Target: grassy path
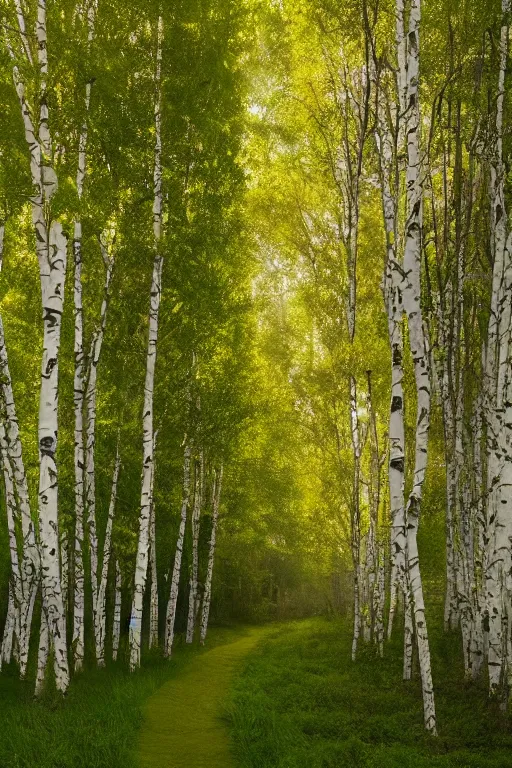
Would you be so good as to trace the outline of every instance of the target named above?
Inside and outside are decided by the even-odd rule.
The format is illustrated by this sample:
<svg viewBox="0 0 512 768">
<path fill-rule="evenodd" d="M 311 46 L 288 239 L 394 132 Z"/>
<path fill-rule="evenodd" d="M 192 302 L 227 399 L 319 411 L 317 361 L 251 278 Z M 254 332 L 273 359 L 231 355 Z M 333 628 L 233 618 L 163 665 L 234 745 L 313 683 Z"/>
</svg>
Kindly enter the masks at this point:
<svg viewBox="0 0 512 768">
<path fill-rule="evenodd" d="M 226 697 L 237 665 L 256 645 L 266 632 L 263 628 L 251 629 L 242 637 L 199 654 L 186 665 L 178 677 L 167 682 L 150 698 L 145 709 L 145 718 L 138 745 L 138 758 L 141 768 L 229 768 L 234 765 L 228 728 L 221 718 L 222 704 Z"/>
</svg>

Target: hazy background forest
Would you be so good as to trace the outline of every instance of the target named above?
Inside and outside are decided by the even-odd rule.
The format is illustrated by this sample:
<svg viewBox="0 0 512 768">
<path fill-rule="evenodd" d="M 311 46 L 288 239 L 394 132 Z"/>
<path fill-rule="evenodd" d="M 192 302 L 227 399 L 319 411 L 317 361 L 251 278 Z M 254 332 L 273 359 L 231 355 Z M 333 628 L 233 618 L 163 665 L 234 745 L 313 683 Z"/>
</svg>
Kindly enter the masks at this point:
<svg viewBox="0 0 512 768">
<path fill-rule="evenodd" d="M 428 765 L 505 766 L 511 744 L 507 711 L 512 669 L 512 230 L 509 218 L 511 138 L 509 79 L 510 0 L 159 0 L 86 0 L 1 0 L 0 87 L 0 455 L 3 477 L 0 535 L 0 660 L 9 697 L 38 695 L 65 713 L 56 691 L 82 690 L 87 703 L 111 678 L 148 663 L 152 678 L 140 671 L 132 712 L 166 675 L 161 664 L 184 645 L 204 644 L 211 623 L 213 647 L 225 638 L 218 626 L 309 619 L 276 635 L 236 689 L 232 727 L 243 766 L 374 765 L 365 744 L 411 740 L 401 753 L 380 753 L 378 766 L 423 765 L 411 744 L 420 738 Z M 256 686 L 271 673 L 266 664 L 290 669 L 282 690 L 302 676 L 311 711 L 322 709 L 322 724 L 301 728 L 318 749 L 266 721 L 264 709 L 287 706 Z M 352 671 L 336 683 L 323 679 L 322 693 L 346 688 L 347 707 L 373 708 L 381 720 L 370 734 L 355 720 L 344 735 L 325 727 L 327 703 L 315 704 L 308 664 L 335 671 L 338 655 Z M 404 690 L 413 730 L 387 721 Z M 22 752 L 6 744 L 0 750 L 0 765 L 30 765 Z M 41 766 L 94 765 L 77 756 L 40 762 Z M 495 753 L 483 756 L 485 733 Z"/>
</svg>

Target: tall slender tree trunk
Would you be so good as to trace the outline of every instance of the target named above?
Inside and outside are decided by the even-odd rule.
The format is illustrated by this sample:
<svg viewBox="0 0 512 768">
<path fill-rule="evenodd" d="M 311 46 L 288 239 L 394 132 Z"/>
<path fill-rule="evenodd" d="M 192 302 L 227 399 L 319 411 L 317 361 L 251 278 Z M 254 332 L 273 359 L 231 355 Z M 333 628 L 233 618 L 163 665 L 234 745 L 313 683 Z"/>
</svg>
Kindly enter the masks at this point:
<svg viewBox="0 0 512 768">
<path fill-rule="evenodd" d="M 404 348 L 402 322 L 403 315 L 402 268 L 398 252 L 397 191 L 393 184 L 394 141 L 388 123 L 386 99 L 383 90 L 384 86 L 375 73 L 377 97 L 375 137 L 380 164 L 381 195 L 386 242 L 386 258 L 383 283 L 384 301 L 388 319 L 388 334 L 391 356 L 391 396 L 389 422 L 389 456 L 388 475 L 390 494 L 391 535 L 390 540 L 391 561 L 390 598 L 387 632 L 388 639 L 392 632 L 398 597 L 405 590 L 405 506 L 404 489 L 405 467 L 405 428 L 404 424 L 403 357 Z M 404 76 L 400 42 L 399 49 L 400 70 L 398 91 L 402 90 L 400 83 Z"/>
<path fill-rule="evenodd" d="M 204 489 L 204 455 L 201 449 L 199 459 L 196 463 L 194 489 L 194 498 L 192 518 L 192 564 L 189 588 L 189 601 L 186 640 L 188 644 L 193 643 L 195 627 L 195 621 L 197 613 L 198 589 L 199 555 L 199 543 L 200 521 Z"/>
<path fill-rule="evenodd" d="M 12 656 L 15 632 L 16 614 L 17 611 L 13 591 L 13 587 L 11 583 L 9 583 L 8 594 L 8 606 L 1 647 L 0 648 L 0 671 L 4 663 L 8 665 L 11 661 Z"/>
<path fill-rule="evenodd" d="M 85 506 L 89 539 L 90 573 L 96 658 L 98 663 L 102 657 L 101 618 L 98 604 L 99 584 L 98 580 L 99 572 L 99 561 L 96 513 L 96 489 L 95 454 L 97 403 L 97 377 L 106 326 L 114 264 L 114 256 L 109 250 L 109 246 L 100 237 L 100 245 L 106 270 L 104 288 L 104 294 L 100 311 L 100 317 L 98 325 L 93 334 L 88 361 L 84 397 L 84 402 L 86 415 L 85 444 Z"/>
<path fill-rule="evenodd" d="M 20 660 L 20 675 L 23 679 L 26 673 L 34 602 L 39 583 L 39 555 L 31 513 L 27 480 L 20 437 L 11 378 L 8 361 L 2 320 L 0 316 L 0 378 L 1 396 L 5 410 L 5 453 L 11 467 L 17 506 L 19 510 L 23 543 L 21 565 L 21 573 L 23 597 L 19 606 L 20 620 L 19 650 Z"/>
<path fill-rule="evenodd" d="M 420 176 L 421 162 L 419 144 L 420 119 L 418 86 L 419 70 L 419 50 L 420 0 L 411 0 L 407 41 L 407 97 L 408 111 L 406 132 L 407 140 L 407 166 L 406 170 L 407 214 L 405 233 L 404 268 L 404 308 L 407 314 L 411 354 L 414 365 L 417 397 L 416 444 L 413 486 L 408 500 L 406 512 L 407 538 L 407 563 L 413 607 L 419 663 L 422 685 L 425 727 L 432 733 L 436 733 L 436 720 L 429 645 L 417 543 L 417 538 L 422 492 L 427 463 L 428 436 L 430 416 L 430 374 L 421 307 L 421 280 L 422 181 Z"/>
<path fill-rule="evenodd" d="M 115 662 L 117 659 L 120 641 L 122 597 L 122 577 L 118 559 L 116 557 L 115 562 L 115 582 L 114 605 L 114 610 L 112 636 L 112 657 Z"/>
<path fill-rule="evenodd" d="M 56 457 L 58 425 L 58 362 L 67 252 L 67 242 L 60 223 L 53 222 L 50 232 L 47 253 L 41 258 L 40 265 L 43 300 L 43 350 L 39 421 L 40 476 L 39 485 L 39 526 L 42 580 L 42 592 L 44 615 L 54 652 L 56 685 L 64 693 L 69 685 L 69 671 L 67 654 L 66 625 L 61 587 L 59 554 L 58 491 Z"/>
<path fill-rule="evenodd" d="M 149 646 L 151 648 L 158 647 L 159 607 L 158 594 L 158 581 L 156 555 L 156 525 L 154 495 L 155 457 L 157 432 L 155 432 L 153 443 L 153 468 L 151 484 L 150 532 L 150 561 L 151 579 L 150 602 L 150 623 Z"/>
<path fill-rule="evenodd" d="M 185 441 L 183 475 L 183 495 L 182 499 L 180 523 L 173 566 L 170 589 L 170 594 L 167 606 L 164 645 L 164 652 L 167 659 L 171 656 L 174 637 L 174 631 L 181 570 L 181 566 L 185 532 L 190 500 L 190 478 L 191 446 L 187 435 Z"/>
<path fill-rule="evenodd" d="M 161 293 L 161 286 L 163 259 L 160 249 L 160 242 L 162 230 L 162 209 L 163 197 L 162 193 L 161 140 L 161 111 L 162 107 L 161 78 L 163 28 L 163 19 L 159 16 L 158 27 L 156 78 L 155 123 L 156 141 L 155 146 L 153 219 L 155 254 L 151 290 L 149 321 L 149 330 L 143 413 L 143 458 L 141 504 L 135 574 L 134 594 L 130 624 L 130 666 L 132 670 L 140 665 L 143 599 L 147 576 L 149 540 L 149 528 L 152 499 L 151 492 L 153 469 L 153 395 L 158 332 L 158 321 Z"/>
<path fill-rule="evenodd" d="M 57 189 L 58 179 L 52 164 L 52 144 L 49 126 L 49 114 L 47 96 L 48 57 L 47 44 L 46 0 L 39 0 L 35 27 L 38 73 L 37 79 L 39 108 L 37 131 L 32 120 L 32 114 L 26 98 L 25 84 L 12 49 L 8 49 L 13 61 L 13 79 L 20 104 L 27 146 L 30 156 L 30 168 L 35 192 L 31 200 L 37 254 L 39 265 L 43 312 L 43 357 L 42 362 L 38 436 L 40 460 L 39 495 L 39 534 L 43 613 L 47 628 L 48 641 L 44 644 L 47 650 L 51 641 L 54 650 L 56 685 L 62 693 L 67 689 L 69 678 L 65 617 L 61 591 L 58 513 L 58 491 L 56 458 L 58 417 L 58 364 L 67 252 L 67 240 L 58 221 L 51 221 L 50 202 Z M 25 21 L 23 7 L 18 3 L 17 12 L 21 35 L 26 49 L 29 44 L 25 31 Z"/>
<path fill-rule="evenodd" d="M 13 475 L 11 466 L 8 456 L 6 437 L 2 413 L 2 420 L 0 420 L 0 459 L 4 481 L 5 499 L 7 515 L 7 522 L 11 569 L 9 588 L 9 598 L 8 611 L 4 635 L 5 645 L 3 651 L 3 659 L 9 664 L 14 639 L 18 645 L 18 649 L 21 649 L 20 634 L 20 625 L 21 611 L 24 599 L 22 577 L 20 566 L 16 530 L 16 524 L 18 520 L 18 513 L 16 501 Z"/>
<path fill-rule="evenodd" d="M 505 203 L 505 166 L 503 158 L 503 129 L 505 82 L 508 59 L 510 0 L 502 0 L 502 22 L 499 51 L 500 60 L 496 114 L 494 154 L 490 169 L 491 223 L 491 250 L 494 262 L 490 313 L 487 340 L 484 386 L 484 406 L 487 440 L 487 508 L 486 599 L 485 616 L 488 626 L 488 669 L 490 692 L 493 696 L 501 695 L 508 680 L 506 652 L 508 645 L 507 635 L 511 610 L 509 597 L 511 561 L 510 544 L 512 533 L 512 491 L 510 463 L 512 436 L 510 405 L 510 340 L 512 273 L 512 246 Z M 512 663 L 508 660 L 509 670 Z"/>
<path fill-rule="evenodd" d="M 78 216 L 74 224 L 73 254 L 74 258 L 74 354 L 75 358 L 74 381 L 74 459 L 75 481 L 75 531 L 73 557 L 74 570 L 73 577 L 73 621 L 72 642 L 75 672 L 80 671 L 83 665 L 84 653 L 85 581 L 83 552 L 84 544 L 84 473 L 85 467 L 84 444 L 84 421 L 85 373 L 82 286 L 82 218 Z M 85 87 L 85 116 L 79 137 L 78 164 L 76 182 L 78 200 L 82 201 L 86 171 L 88 132 L 88 115 L 90 107 L 91 85 L 90 80 Z M 91 2 L 88 11 L 88 42 L 89 52 L 94 36 L 95 12 L 95 2 Z"/>
<path fill-rule="evenodd" d="M 219 513 L 223 474 L 223 465 L 221 464 L 219 471 L 214 474 L 213 498 L 212 527 L 209 545 L 209 549 L 207 569 L 201 617 L 200 632 L 200 643 L 204 646 L 208 627 L 211 600 L 213 572 L 215 555 L 217 529 Z"/>
<path fill-rule="evenodd" d="M 97 662 L 99 666 L 104 666 L 105 662 L 106 614 L 106 602 L 109 568 L 112 549 L 112 533 L 117 497 L 117 489 L 121 464 L 119 449 L 119 439 L 117 449 L 113 476 L 111 493 L 103 551 L 101 578 L 98 587 L 98 592 L 96 604 L 96 618 L 97 624 L 96 628 L 97 648 Z"/>
<path fill-rule="evenodd" d="M 350 401 L 351 429 L 354 465 L 353 470 L 352 503 L 351 538 L 352 556 L 354 572 L 354 616 L 352 650 L 352 660 L 355 661 L 361 628 L 361 552 L 360 491 L 360 465 L 361 451 L 358 414 L 357 409 L 357 393 L 355 377 L 350 376 Z"/>
</svg>

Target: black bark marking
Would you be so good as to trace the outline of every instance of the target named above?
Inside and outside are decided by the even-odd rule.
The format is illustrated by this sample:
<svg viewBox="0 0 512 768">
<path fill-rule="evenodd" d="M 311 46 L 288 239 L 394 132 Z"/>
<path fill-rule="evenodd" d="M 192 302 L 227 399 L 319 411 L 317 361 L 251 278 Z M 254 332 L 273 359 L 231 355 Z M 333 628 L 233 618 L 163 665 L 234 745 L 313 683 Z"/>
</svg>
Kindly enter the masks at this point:
<svg viewBox="0 0 512 768">
<path fill-rule="evenodd" d="M 403 457 L 399 457 L 391 460 L 390 465 L 390 467 L 402 473 L 404 472 L 404 459 Z"/>
<path fill-rule="evenodd" d="M 393 413 L 401 410 L 402 408 L 402 404 L 403 402 L 402 397 L 398 396 L 393 396 L 392 401 L 391 408 L 391 412 Z"/>
</svg>

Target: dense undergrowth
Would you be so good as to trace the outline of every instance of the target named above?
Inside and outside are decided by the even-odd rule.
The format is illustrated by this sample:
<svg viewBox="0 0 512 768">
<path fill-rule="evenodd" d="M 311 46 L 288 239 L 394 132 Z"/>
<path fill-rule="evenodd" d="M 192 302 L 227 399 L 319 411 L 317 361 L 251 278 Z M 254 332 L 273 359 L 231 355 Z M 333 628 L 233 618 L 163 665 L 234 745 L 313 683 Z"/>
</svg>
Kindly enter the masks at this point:
<svg viewBox="0 0 512 768">
<path fill-rule="evenodd" d="M 512 768 L 512 729 L 503 715 L 489 704 L 485 687 L 463 682 L 458 636 L 445 636 L 441 629 L 432 626 L 431 639 L 439 730 L 439 738 L 428 737 L 423 727 L 420 683 L 416 671 L 414 680 L 407 684 L 401 681 L 401 650 L 399 642 L 386 647 L 385 660 L 377 659 L 372 649 L 363 649 L 356 664 L 350 660 L 351 630 L 349 621 L 315 619 L 278 626 L 250 657 L 237 683 L 228 710 L 238 762 L 241 768 L 422 768 L 428 766 L 449 768 Z"/>
<path fill-rule="evenodd" d="M 68 693 L 64 698 L 54 690 L 48 689 L 40 700 L 33 699 L 33 680 L 21 683 L 14 666 L 5 669 L 0 677 L 0 768 L 136 768 L 135 746 L 143 716 L 143 707 L 149 696 L 168 679 L 177 675 L 191 659 L 202 651 L 196 647 L 179 644 L 171 660 L 166 662 L 159 653 L 146 654 L 142 668 L 130 675 L 125 661 L 109 665 L 103 671 L 91 668 L 74 678 Z M 209 633 L 207 649 L 238 636 L 243 630 L 216 628 Z"/>
</svg>

